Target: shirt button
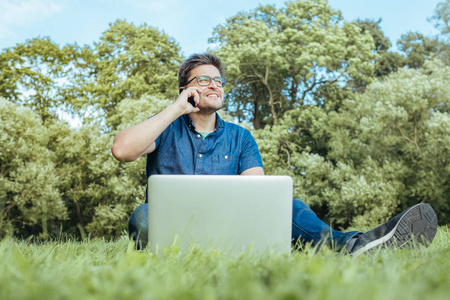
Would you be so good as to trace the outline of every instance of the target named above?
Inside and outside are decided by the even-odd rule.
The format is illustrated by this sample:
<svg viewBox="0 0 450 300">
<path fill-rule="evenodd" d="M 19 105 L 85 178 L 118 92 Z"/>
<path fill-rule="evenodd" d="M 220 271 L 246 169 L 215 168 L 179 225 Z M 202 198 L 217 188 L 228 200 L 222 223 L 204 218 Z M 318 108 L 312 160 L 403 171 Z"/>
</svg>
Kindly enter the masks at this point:
<svg viewBox="0 0 450 300">
<path fill-rule="evenodd" d="M 203 155 L 201 154 L 199 154 L 200 159 Z"/>
<path fill-rule="evenodd" d="M 228 159 L 228 156 L 227 155 L 223 158 Z"/>
<path fill-rule="evenodd" d="M 200 138 L 201 136 L 202 135 L 198 134 L 197 137 Z"/>
</svg>

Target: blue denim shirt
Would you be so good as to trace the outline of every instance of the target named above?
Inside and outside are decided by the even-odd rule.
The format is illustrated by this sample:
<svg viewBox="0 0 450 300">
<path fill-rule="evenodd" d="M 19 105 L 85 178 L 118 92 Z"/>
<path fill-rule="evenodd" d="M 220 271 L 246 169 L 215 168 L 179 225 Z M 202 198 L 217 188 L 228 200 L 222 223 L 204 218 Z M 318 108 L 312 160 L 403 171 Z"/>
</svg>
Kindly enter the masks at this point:
<svg viewBox="0 0 450 300">
<path fill-rule="evenodd" d="M 216 126 L 215 131 L 211 133 L 204 139 L 196 130 L 191 118 L 187 115 L 183 115 L 170 124 L 156 140 L 156 147 L 154 151 L 147 155 L 147 159 L 146 172 L 148 177 L 154 174 L 192 174 L 237 175 L 250 168 L 263 166 L 260 154 L 256 143 L 249 131 L 237 125 L 223 121 L 216 112 Z"/>
</svg>

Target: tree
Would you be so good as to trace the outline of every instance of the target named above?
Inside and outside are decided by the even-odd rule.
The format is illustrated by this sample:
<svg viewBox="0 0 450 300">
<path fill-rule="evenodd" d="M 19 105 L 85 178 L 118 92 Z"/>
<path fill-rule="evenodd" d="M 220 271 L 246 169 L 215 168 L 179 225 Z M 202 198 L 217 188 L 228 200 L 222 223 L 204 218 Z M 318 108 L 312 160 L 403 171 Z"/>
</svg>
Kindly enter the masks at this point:
<svg viewBox="0 0 450 300">
<path fill-rule="evenodd" d="M 448 50 L 448 45 L 441 42 L 438 39 L 425 37 L 423 34 L 410 32 L 409 33 L 402 35 L 400 40 L 397 42 L 398 48 L 406 54 L 405 65 L 410 68 L 414 68 L 416 69 L 421 68 L 426 60 L 436 57 L 439 57 L 439 53 Z"/>
<path fill-rule="evenodd" d="M 60 82 L 69 75 L 70 69 L 69 64 L 73 60 L 72 55 L 75 48 L 69 45 L 61 48 L 50 40 L 50 38 L 46 37 L 44 38 L 35 38 L 27 41 L 23 44 L 19 44 L 14 47 L 6 49 L 0 54 L 0 96 L 11 101 L 30 108 L 38 114 L 43 122 L 50 118 L 57 118 L 57 108 L 62 108 L 65 104 L 60 90 L 64 88 L 64 83 Z"/>
<path fill-rule="evenodd" d="M 73 114 L 77 114 L 87 121 L 112 115 L 116 105 L 125 98 L 138 99 L 145 94 L 166 98 L 175 98 L 177 94 L 177 70 L 182 59 L 179 46 L 172 38 L 145 24 L 138 27 L 118 20 L 105 31 L 98 42 L 92 47 L 88 46 L 68 45 L 60 47 L 48 38 L 35 38 L 11 48 L 5 49 L 0 55 L 0 96 L 30 108 L 39 114 L 43 122 L 50 118 L 57 119 L 58 110 Z"/>
<path fill-rule="evenodd" d="M 1 235 L 10 234 L 18 236 L 38 235 L 44 237 L 68 234 L 73 237 L 78 236 L 85 238 L 88 234 L 92 236 L 119 237 L 127 225 L 128 218 L 135 207 L 144 201 L 146 181 L 145 170 L 145 157 L 131 163 L 120 163 L 112 156 L 110 149 L 114 136 L 121 130 L 135 123 L 136 119 L 144 120 L 168 105 L 172 100 L 161 100 L 155 97 L 145 96 L 138 100 L 125 100 L 118 105 L 114 121 L 120 124 L 119 128 L 111 132 L 102 132 L 100 126 L 93 124 L 74 129 L 65 122 L 50 119 L 43 126 L 36 113 L 0 98 L 0 221 Z"/>
<path fill-rule="evenodd" d="M 369 33 L 373 37 L 375 45 L 375 50 L 378 55 L 376 59 L 376 65 L 374 75 L 377 77 L 382 77 L 396 71 L 405 65 L 405 60 L 403 56 L 396 52 L 389 51 L 392 45 L 388 38 L 384 34 L 380 26 L 382 20 L 381 17 L 378 21 L 370 20 L 357 20 L 356 23 L 361 29 L 361 33 Z"/>
<path fill-rule="evenodd" d="M 428 202 L 433 205 L 442 221 L 450 219 L 448 199 L 449 191 L 449 150 L 450 142 L 448 131 L 450 120 L 448 116 L 450 109 L 448 81 L 450 77 L 450 69 L 438 61 L 425 63 L 423 70 L 402 70 L 398 74 L 394 74 L 385 81 L 373 85 L 370 90 L 359 99 L 348 102 L 348 115 L 342 114 L 341 122 L 353 115 L 359 123 L 354 132 L 344 131 L 342 135 L 335 137 L 332 142 L 339 146 L 329 153 L 329 158 L 341 160 L 346 156 L 345 163 L 347 164 L 351 161 L 355 168 L 366 168 L 365 160 L 370 159 L 374 161 L 384 175 L 379 180 L 392 186 L 395 192 L 391 198 L 391 210 L 398 211 L 419 202 Z M 379 197 L 375 204 L 383 203 L 385 197 Z M 348 143 L 345 148 L 343 143 Z"/>
<path fill-rule="evenodd" d="M 446 0 L 437 4 L 435 11 L 435 13 L 430 19 L 430 20 L 435 22 L 435 26 L 436 28 L 441 30 L 441 34 L 443 35 L 447 35 L 450 31 L 450 0 Z"/>
<path fill-rule="evenodd" d="M 82 71 L 76 79 L 75 89 L 71 91 L 73 98 L 77 98 L 81 107 L 86 108 L 90 107 L 94 112 L 104 111 L 108 117 L 112 115 L 117 104 L 126 99 L 138 99 L 145 94 L 165 98 L 174 98 L 177 94 L 177 72 L 182 58 L 179 53 L 180 49 L 178 45 L 172 38 L 152 27 L 145 25 L 135 26 L 124 21 L 117 20 L 102 35 L 99 42 L 94 43 L 94 48 L 86 47 L 78 49 L 78 57 L 83 58 L 78 61 L 77 65 Z M 109 124 L 115 126 L 119 124 Z"/>
<path fill-rule="evenodd" d="M 39 234 L 44 237 L 48 236 L 49 231 L 55 228 L 59 229 L 59 223 L 67 218 L 67 209 L 64 204 L 57 186 L 61 178 L 55 174 L 55 166 L 53 162 L 53 154 L 47 147 L 49 136 L 47 128 L 43 126 L 37 115 L 32 113 L 29 109 L 20 107 L 0 97 L 0 214 L 0 226 L 2 236 L 10 231 L 24 235 Z"/>
<path fill-rule="evenodd" d="M 364 93 L 346 99 L 340 111 L 327 114 L 313 105 L 304 110 L 296 109 L 286 113 L 277 126 L 254 132 L 261 150 L 266 174 L 288 174 L 294 178 L 294 194 L 323 213 L 338 227 L 373 225 L 383 222 L 407 207 L 420 202 L 428 202 L 435 208 L 441 223 L 450 222 L 450 116 L 450 88 L 448 84 L 450 77 L 450 69 L 437 60 L 425 62 L 423 69 L 403 69 L 389 75 L 382 81 L 370 84 Z M 306 143 L 302 137 L 302 131 L 308 131 L 314 141 L 319 141 L 325 135 L 328 150 L 325 156 L 310 151 L 313 145 Z"/>
<path fill-rule="evenodd" d="M 36 38 L 0 53 L 0 95 L 7 96 L 9 101 L 1 99 L 0 166 L 0 220 L 3 235 L 11 227 L 13 234 L 25 236 L 39 234 L 46 236 L 64 233 L 84 237 L 88 234 L 115 237 L 121 235 L 131 212 L 145 197 L 144 159 L 125 165 L 117 162 L 110 153 L 113 138 L 118 128 L 123 130 L 124 122 L 130 125 L 140 113 L 142 120 L 162 109 L 161 105 L 167 106 L 170 100 L 162 100 L 149 94 L 173 97 L 177 95 L 176 75 L 181 58 L 178 45 L 171 38 L 155 29 L 145 25 L 136 27 L 123 21 L 116 21 L 103 35 L 100 41 L 94 47 L 70 45 L 61 48 L 48 38 Z M 59 121 L 56 115 L 59 110 L 80 114 L 85 122 L 81 128 L 73 129 L 65 121 Z M 87 117 L 86 112 L 93 112 L 95 119 Z M 21 108 L 11 102 L 28 107 L 33 111 Z M 41 119 L 41 124 L 36 124 L 37 114 Z M 110 127 L 105 130 L 105 116 Z M 127 104 L 125 108 L 119 104 L 123 101 Z M 126 109 L 129 115 L 122 115 Z"/>
<path fill-rule="evenodd" d="M 278 10 L 272 6 L 261 6 L 249 13 L 241 13 L 227 20 L 227 24 L 217 26 L 210 41 L 219 45 L 218 53 L 224 60 L 227 66 L 227 74 L 231 78 L 229 92 L 227 98 L 229 104 L 227 108 L 230 114 L 253 122 L 254 128 L 261 128 L 268 124 L 277 124 L 280 117 L 287 111 L 311 102 L 323 107 L 329 99 L 320 98 L 319 87 L 327 85 L 344 86 L 351 80 L 363 80 L 369 82 L 373 71 L 373 42 L 371 36 L 360 34 L 360 29 L 353 23 L 344 22 L 340 13 L 330 8 L 325 0 L 302 0 L 286 2 L 286 7 Z"/>
</svg>

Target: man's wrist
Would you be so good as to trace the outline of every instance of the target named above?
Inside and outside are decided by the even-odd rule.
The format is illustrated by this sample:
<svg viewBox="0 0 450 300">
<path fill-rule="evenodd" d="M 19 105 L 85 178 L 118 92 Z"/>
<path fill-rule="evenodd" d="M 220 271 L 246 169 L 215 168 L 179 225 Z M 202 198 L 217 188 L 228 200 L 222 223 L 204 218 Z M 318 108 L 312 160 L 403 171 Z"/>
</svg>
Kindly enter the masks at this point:
<svg viewBox="0 0 450 300">
<path fill-rule="evenodd" d="M 185 114 L 186 109 L 183 109 L 180 105 L 175 102 L 166 107 L 166 109 L 171 116 L 172 116 L 174 120 L 181 116 Z"/>
</svg>

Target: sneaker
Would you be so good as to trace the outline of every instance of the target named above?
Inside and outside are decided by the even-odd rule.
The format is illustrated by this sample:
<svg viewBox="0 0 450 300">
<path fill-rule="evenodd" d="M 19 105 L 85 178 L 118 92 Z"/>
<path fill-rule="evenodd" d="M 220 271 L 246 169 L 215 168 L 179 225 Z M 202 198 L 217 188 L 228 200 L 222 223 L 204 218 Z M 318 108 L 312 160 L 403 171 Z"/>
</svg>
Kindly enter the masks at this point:
<svg viewBox="0 0 450 300">
<path fill-rule="evenodd" d="M 425 203 L 420 203 L 404 211 L 387 222 L 371 230 L 360 235 L 355 242 L 349 252 L 354 258 L 365 252 L 378 246 L 388 247 L 411 248 L 419 244 L 428 247 L 434 238 L 437 230 L 437 217 L 434 211 L 430 205 Z"/>
</svg>

